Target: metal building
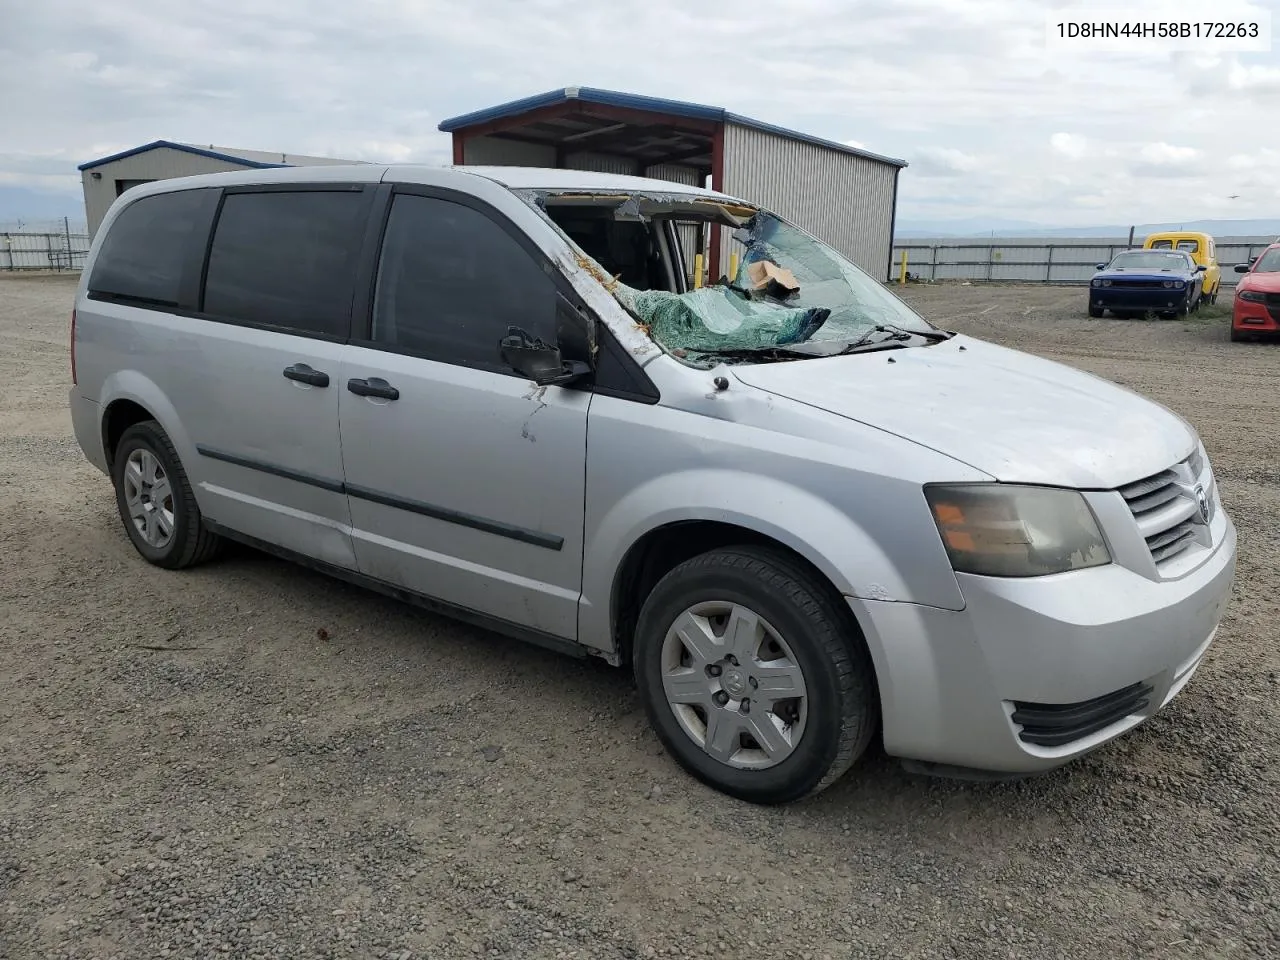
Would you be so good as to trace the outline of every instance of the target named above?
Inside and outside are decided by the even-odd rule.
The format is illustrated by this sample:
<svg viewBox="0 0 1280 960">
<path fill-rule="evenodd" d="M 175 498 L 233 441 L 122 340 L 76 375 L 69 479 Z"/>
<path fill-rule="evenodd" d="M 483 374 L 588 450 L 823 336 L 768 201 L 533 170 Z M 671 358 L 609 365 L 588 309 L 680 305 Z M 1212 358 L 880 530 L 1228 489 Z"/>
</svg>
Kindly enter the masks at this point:
<svg viewBox="0 0 1280 960">
<path fill-rule="evenodd" d="M 441 122 L 438 129 L 452 134 L 454 163 L 553 167 L 646 176 L 715 189 L 770 209 L 830 244 L 876 278 L 888 276 L 896 208 L 898 174 L 907 163 L 735 114 L 723 108 L 584 87 L 569 87 L 483 109 Z M 718 277 L 723 244 L 712 243 L 708 252 L 711 277 Z"/>
<path fill-rule="evenodd" d="M 80 165 L 88 230 L 92 238 L 113 201 L 129 187 L 150 181 L 194 175 L 258 168 L 355 163 L 348 160 L 216 147 L 206 147 L 163 140 L 157 141 Z"/>
</svg>

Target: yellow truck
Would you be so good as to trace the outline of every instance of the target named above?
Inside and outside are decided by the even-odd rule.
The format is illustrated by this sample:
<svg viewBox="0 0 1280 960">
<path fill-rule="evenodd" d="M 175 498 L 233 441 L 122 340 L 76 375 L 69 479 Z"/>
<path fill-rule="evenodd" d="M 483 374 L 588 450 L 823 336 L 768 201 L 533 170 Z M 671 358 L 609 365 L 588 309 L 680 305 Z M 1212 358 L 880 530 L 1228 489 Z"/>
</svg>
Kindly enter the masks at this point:
<svg viewBox="0 0 1280 960">
<path fill-rule="evenodd" d="M 1190 255 L 1197 265 L 1202 265 L 1206 268 L 1200 298 L 1202 303 L 1215 303 L 1221 280 L 1221 269 L 1216 257 L 1215 243 L 1213 237 L 1203 232 L 1185 231 L 1173 231 L 1150 234 L 1145 240 L 1144 249 L 1171 249 L 1183 251 Z"/>
</svg>

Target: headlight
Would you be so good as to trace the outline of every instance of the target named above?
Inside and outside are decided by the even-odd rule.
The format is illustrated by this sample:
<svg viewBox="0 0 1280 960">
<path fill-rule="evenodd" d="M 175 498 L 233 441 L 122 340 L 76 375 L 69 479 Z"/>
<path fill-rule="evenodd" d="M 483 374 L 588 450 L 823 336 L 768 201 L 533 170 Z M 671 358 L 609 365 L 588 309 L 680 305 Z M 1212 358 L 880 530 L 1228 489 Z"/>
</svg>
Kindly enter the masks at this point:
<svg viewBox="0 0 1280 960">
<path fill-rule="evenodd" d="M 1265 294 L 1257 291 L 1247 290 L 1237 292 L 1238 299 L 1253 302 L 1265 302 Z"/>
<path fill-rule="evenodd" d="M 1099 279 L 1094 279 L 1090 282 L 1093 287 L 1097 287 L 1102 285 L 1103 281 Z"/>
<path fill-rule="evenodd" d="M 1112 281 L 1108 279 L 1104 279 L 1100 282 L 1102 286 L 1112 286 Z"/>
<path fill-rule="evenodd" d="M 1107 564 L 1112 561 L 1095 519 L 1081 493 L 1054 488 L 987 483 L 979 484 L 925 486 L 925 494 L 954 570 L 958 572 L 999 577 L 1028 577 L 1046 575 Z"/>
</svg>

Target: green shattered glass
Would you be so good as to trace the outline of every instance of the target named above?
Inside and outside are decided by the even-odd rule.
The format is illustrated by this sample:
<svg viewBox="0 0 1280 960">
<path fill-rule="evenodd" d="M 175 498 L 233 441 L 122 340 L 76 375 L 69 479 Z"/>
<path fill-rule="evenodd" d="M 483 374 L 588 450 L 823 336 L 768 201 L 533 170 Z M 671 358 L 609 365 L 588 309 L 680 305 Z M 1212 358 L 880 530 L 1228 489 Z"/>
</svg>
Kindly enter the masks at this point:
<svg viewBox="0 0 1280 960">
<path fill-rule="evenodd" d="M 740 291 L 722 286 L 703 288 L 680 294 L 656 290 L 641 291 L 617 282 L 613 289 L 614 296 L 649 328 L 652 337 L 668 349 L 681 349 L 690 353 L 710 353 L 727 349 L 755 349 L 801 342 L 809 338 L 824 322 L 829 312 L 823 308 L 790 307 L 771 301 L 752 298 Z"/>
</svg>

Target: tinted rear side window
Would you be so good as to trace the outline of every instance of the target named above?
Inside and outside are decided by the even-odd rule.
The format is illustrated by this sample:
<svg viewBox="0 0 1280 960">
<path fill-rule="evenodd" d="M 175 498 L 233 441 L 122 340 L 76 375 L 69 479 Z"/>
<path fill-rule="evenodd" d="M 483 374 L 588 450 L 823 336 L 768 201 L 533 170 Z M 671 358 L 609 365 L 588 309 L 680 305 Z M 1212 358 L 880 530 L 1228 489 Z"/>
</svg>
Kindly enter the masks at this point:
<svg viewBox="0 0 1280 960">
<path fill-rule="evenodd" d="M 500 358 L 500 342 L 513 324 L 550 343 L 556 343 L 556 287 L 537 260 L 505 229 L 479 210 L 446 200 L 399 194 L 394 200 L 386 230 L 378 276 L 373 319 L 373 340 L 437 360 L 510 374 L 512 370 Z"/>
<path fill-rule="evenodd" d="M 199 267 L 217 194 L 216 190 L 201 189 L 165 193 L 141 198 L 126 206 L 111 223 L 95 261 L 88 285 L 89 295 L 104 296 L 163 306 L 181 306 L 183 284 Z"/>
<path fill-rule="evenodd" d="M 353 288 L 367 208 L 367 195 L 359 191 L 305 191 L 231 193 L 225 196 L 211 246 L 203 302 L 204 312 L 215 317 L 329 337 L 345 338 L 348 334 Z"/>
</svg>

